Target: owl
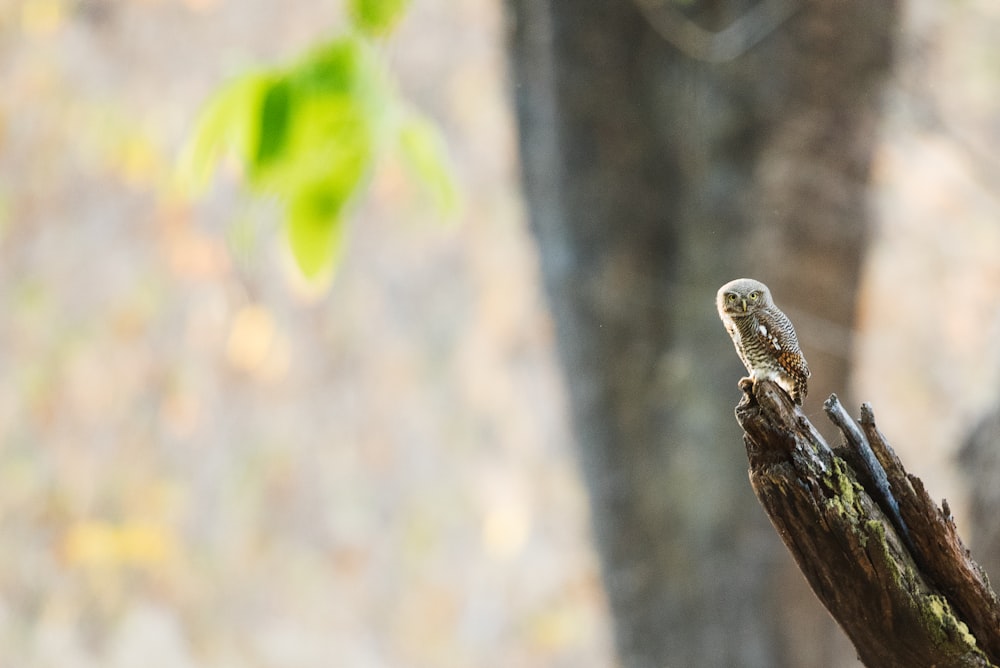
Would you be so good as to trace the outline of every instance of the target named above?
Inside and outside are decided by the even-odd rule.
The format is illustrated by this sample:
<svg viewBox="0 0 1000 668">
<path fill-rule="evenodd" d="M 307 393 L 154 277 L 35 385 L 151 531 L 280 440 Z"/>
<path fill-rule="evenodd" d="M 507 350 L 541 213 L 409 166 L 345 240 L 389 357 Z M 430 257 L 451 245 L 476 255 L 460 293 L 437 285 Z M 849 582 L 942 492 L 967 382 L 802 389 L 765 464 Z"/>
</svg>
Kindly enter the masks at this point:
<svg viewBox="0 0 1000 668">
<path fill-rule="evenodd" d="M 801 405 L 807 393 L 807 383 L 810 373 L 805 359 L 800 349 L 793 326 L 787 316 L 774 305 L 770 292 L 766 285 L 754 279 L 742 278 L 727 283 L 720 288 L 717 294 L 718 313 L 733 341 L 738 354 L 754 382 L 764 379 L 773 380 L 786 391 L 795 403 Z"/>
</svg>

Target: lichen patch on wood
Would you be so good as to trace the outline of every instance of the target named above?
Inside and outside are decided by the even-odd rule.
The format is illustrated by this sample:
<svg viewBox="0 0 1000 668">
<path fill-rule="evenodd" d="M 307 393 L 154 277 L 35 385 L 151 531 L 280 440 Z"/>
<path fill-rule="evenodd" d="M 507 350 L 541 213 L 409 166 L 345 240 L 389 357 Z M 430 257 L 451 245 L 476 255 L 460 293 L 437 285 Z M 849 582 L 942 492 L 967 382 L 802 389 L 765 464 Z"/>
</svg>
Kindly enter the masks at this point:
<svg viewBox="0 0 1000 668">
<path fill-rule="evenodd" d="M 815 428 L 780 388 L 768 381 L 741 385 L 745 395 L 735 411 L 745 435 L 751 486 L 774 527 L 820 600 L 853 642 L 863 663 L 874 668 L 937 666 L 995 666 L 1000 664 L 1000 605 L 984 574 L 964 548 L 949 514 L 932 503 L 919 479 L 907 473 L 875 425 L 871 406 L 863 407 L 860 428 L 832 396 L 826 411 L 847 439 L 847 450 L 832 451 Z M 849 462 L 857 462 L 864 470 L 858 471 Z"/>
</svg>

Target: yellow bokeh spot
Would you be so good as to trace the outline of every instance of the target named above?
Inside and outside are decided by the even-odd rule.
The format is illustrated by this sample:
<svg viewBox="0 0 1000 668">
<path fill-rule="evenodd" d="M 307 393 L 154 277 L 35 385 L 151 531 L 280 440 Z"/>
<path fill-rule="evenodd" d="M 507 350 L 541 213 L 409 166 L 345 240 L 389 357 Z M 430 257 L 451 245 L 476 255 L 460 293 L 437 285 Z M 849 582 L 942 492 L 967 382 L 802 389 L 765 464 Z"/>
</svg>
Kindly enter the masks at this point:
<svg viewBox="0 0 1000 668">
<path fill-rule="evenodd" d="M 157 148 L 150 139 L 139 133 L 130 133 L 120 139 L 119 143 L 115 148 L 115 159 L 118 167 L 125 179 L 132 183 L 140 185 L 153 183 L 159 180 L 166 169 L 165 162 L 161 157 Z"/>
<path fill-rule="evenodd" d="M 530 531 L 530 516 L 526 508 L 520 504 L 507 503 L 499 504 L 487 511 L 482 526 L 482 542 L 487 553 L 491 556 L 498 558 L 508 558 L 516 556 L 523 548 L 527 541 Z"/>
<path fill-rule="evenodd" d="M 22 5 L 21 12 L 21 22 L 22 28 L 27 34 L 44 35 L 51 35 L 59 29 L 65 18 L 65 3 L 61 0 L 29 0 Z"/>
<path fill-rule="evenodd" d="M 183 0 L 183 4 L 191 10 L 201 13 L 212 11 L 219 7 L 221 0 Z"/>
<path fill-rule="evenodd" d="M 177 276 L 193 280 L 209 280 L 216 279 L 229 269 L 229 257 L 216 238 L 198 232 L 187 226 L 175 225 L 169 228 L 164 240 L 165 250 L 170 268 Z"/>
<path fill-rule="evenodd" d="M 576 631 L 579 626 L 579 621 L 571 610 L 558 608 L 546 611 L 531 620 L 530 635 L 533 644 L 548 651 L 556 651 L 567 646 L 573 642 Z"/>
<path fill-rule="evenodd" d="M 235 367 L 244 371 L 252 372 L 261 366 L 269 352 L 275 337 L 275 323 L 269 311 L 260 305 L 248 305 L 239 310 L 233 320 L 227 342 L 226 351 L 227 360 Z"/>
<path fill-rule="evenodd" d="M 258 305 L 248 305 L 239 310 L 233 320 L 226 345 L 226 358 L 233 367 L 265 381 L 276 381 L 287 375 L 291 357 L 289 340 L 278 328 L 271 314 L 265 307 Z"/>
<path fill-rule="evenodd" d="M 116 524 L 100 521 L 83 521 L 72 526 L 66 534 L 63 545 L 63 552 L 67 562 L 73 565 L 107 566 L 128 565 L 149 566 L 165 562 L 174 551 L 174 540 L 172 535 L 164 526 L 142 522 Z"/>
</svg>

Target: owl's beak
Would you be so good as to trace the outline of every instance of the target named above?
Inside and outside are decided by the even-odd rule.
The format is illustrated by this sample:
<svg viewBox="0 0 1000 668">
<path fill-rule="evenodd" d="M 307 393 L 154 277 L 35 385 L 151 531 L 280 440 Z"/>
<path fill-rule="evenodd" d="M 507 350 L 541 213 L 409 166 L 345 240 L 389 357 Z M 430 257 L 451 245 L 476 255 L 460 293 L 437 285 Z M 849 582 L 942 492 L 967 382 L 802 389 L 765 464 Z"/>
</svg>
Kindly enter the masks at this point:
<svg viewBox="0 0 1000 668">
<path fill-rule="evenodd" d="M 747 312 L 747 303 L 746 299 L 744 299 L 741 301 L 744 313 Z"/>
</svg>

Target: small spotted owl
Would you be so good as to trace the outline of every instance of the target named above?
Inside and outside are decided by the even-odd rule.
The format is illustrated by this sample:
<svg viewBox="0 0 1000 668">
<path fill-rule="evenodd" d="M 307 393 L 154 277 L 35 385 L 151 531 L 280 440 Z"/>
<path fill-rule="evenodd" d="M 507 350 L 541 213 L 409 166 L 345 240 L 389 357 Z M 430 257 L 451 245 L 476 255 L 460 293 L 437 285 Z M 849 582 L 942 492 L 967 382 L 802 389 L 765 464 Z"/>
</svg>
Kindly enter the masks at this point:
<svg viewBox="0 0 1000 668">
<path fill-rule="evenodd" d="M 734 343 L 737 353 L 754 381 L 765 379 L 773 380 L 787 392 L 796 404 L 801 405 L 807 393 L 807 383 L 810 373 L 805 359 L 799 347 L 794 329 L 788 317 L 774 305 L 770 292 L 766 285 L 754 279 L 742 278 L 727 283 L 720 288 L 717 295 L 717 306 L 719 314 Z"/>
</svg>

